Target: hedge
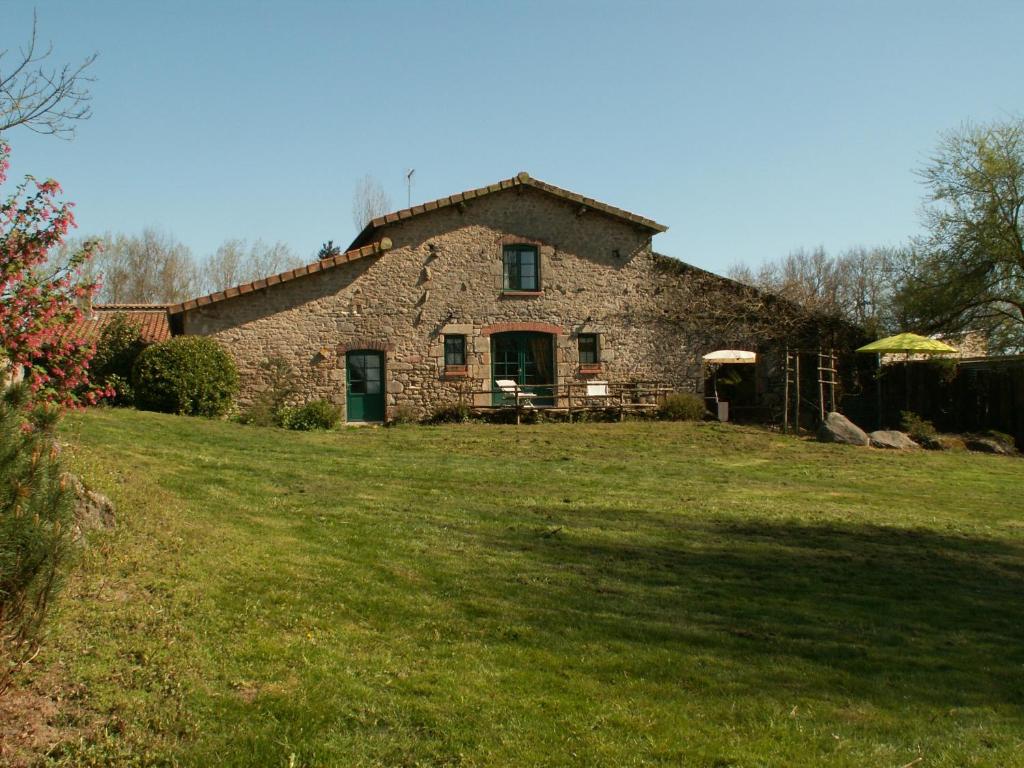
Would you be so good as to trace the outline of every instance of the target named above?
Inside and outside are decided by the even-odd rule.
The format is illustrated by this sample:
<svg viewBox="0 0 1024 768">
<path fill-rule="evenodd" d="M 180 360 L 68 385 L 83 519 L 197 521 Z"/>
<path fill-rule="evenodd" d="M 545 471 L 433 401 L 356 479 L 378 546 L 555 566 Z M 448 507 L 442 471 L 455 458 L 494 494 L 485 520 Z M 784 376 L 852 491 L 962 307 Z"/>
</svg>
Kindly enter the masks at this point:
<svg viewBox="0 0 1024 768">
<path fill-rule="evenodd" d="M 225 414 L 230 408 L 238 389 L 238 375 L 234 363 L 224 350 L 210 338 L 197 336 L 179 336 L 150 346 L 140 353 L 132 370 L 132 382 L 136 406 L 141 409 L 169 413 L 214 417 Z"/>
</svg>

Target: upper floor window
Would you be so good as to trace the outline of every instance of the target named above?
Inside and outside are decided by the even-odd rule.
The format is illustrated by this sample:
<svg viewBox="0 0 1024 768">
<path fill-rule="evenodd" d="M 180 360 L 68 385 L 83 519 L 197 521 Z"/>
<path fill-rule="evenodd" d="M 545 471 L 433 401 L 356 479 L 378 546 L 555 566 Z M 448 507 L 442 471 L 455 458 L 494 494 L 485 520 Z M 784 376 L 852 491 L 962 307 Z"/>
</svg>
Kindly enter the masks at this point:
<svg viewBox="0 0 1024 768">
<path fill-rule="evenodd" d="M 462 366 L 466 364 L 465 346 L 465 335 L 445 335 L 444 339 L 445 361 L 445 366 Z"/>
<path fill-rule="evenodd" d="M 600 362 L 599 355 L 598 338 L 597 334 L 589 333 L 582 333 L 577 336 L 578 342 L 579 362 L 584 365 L 591 364 L 596 364 Z"/>
<path fill-rule="evenodd" d="M 536 246 L 520 244 L 512 244 L 503 246 L 503 291 L 539 291 L 539 269 L 538 250 Z"/>
</svg>

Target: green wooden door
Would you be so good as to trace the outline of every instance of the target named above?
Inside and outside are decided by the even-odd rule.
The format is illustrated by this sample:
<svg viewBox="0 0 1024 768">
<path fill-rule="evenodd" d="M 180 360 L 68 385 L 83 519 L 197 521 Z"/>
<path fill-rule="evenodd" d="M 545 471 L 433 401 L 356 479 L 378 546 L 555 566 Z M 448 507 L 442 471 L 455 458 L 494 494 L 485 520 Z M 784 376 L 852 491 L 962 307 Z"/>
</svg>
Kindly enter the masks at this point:
<svg viewBox="0 0 1024 768">
<path fill-rule="evenodd" d="M 506 379 L 516 381 L 524 390 L 534 392 L 538 395 L 533 401 L 536 406 L 554 405 L 554 387 L 555 377 L 553 347 L 553 337 L 549 334 L 530 332 L 510 332 L 492 335 L 492 376 L 493 380 Z M 499 405 L 503 397 L 496 393 L 494 403 Z"/>
<path fill-rule="evenodd" d="M 346 355 L 347 383 L 347 420 L 351 422 L 379 422 L 384 420 L 385 412 L 384 353 L 376 351 L 352 351 Z"/>
</svg>

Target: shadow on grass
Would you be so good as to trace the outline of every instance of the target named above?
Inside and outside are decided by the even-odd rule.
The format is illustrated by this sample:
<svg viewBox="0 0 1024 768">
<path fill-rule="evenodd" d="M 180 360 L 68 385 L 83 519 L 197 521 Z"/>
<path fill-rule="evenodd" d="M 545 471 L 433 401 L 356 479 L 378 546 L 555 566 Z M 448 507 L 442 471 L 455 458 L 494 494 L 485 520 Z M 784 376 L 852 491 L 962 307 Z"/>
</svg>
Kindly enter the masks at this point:
<svg viewBox="0 0 1024 768">
<path fill-rule="evenodd" d="M 576 641 L 634 647 L 638 658 L 660 650 L 664 658 L 710 656 L 730 668 L 729 683 L 750 691 L 782 686 L 812 694 L 864 697 L 896 704 L 911 702 L 944 707 L 1024 704 L 1024 547 L 1001 541 L 887 527 L 748 522 L 674 525 L 647 546 L 641 539 L 625 544 L 620 536 L 576 534 L 573 530 L 511 528 L 490 544 L 515 552 L 534 574 L 521 578 L 510 608 L 547 640 L 569 632 Z M 557 578 L 542 578 L 551 568 L 564 574 Z"/>
</svg>

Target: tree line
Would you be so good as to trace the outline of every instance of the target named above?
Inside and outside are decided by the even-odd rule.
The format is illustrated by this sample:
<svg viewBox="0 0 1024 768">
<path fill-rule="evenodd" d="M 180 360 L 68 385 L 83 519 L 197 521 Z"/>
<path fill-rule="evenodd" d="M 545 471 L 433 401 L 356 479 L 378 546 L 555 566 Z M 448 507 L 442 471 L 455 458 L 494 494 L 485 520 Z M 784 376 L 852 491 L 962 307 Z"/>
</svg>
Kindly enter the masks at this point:
<svg viewBox="0 0 1024 768">
<path fill-rule="evenodd" d="M 95 299 L 101 303 L 135 304 L 174 303 L 228 288 L 300 266 L 310 261 L 297 255 L 283 242 L 267 243 L 261 240 L 228 239 L 206 258 L 195 260 L 190 249 L 172 235 L 154 228 L 146 228 L 136 235 L 106 233 L 102 236 L 70 239 L 56 252 L 52 264 L 55 269 L 66 263 L 70 255 L 80 250 L 86 242 L 98 245 L 87 269 L 100 285 Z M 391 210 L 391 202 L 378 181 L 368 175 L 356 181 L 353 198 L 353 222 L 359 231 L 374 218 Z M 315 258 L 325 258 L 342 252 L 331 240 L 321 247 Z"/>
<path fill-rule="evenodd" d="M 1014 118 L 981 125 L 967 125 L 942 137 L 931 159 L 917 172 L 926 189 L 922 217 L 923 233 L 896 247 L 858 248 L 830 255 L 824 249 L 798 250 L 754 269 L 742 264 L 731 267 L 728 276 L 797 303 L 812 312 L 842 317 L 876 336 L 905 331 L 954 334 L 975 330 L 985 335 L 990 353 L 1024 353 L 1024 119 Z"/>
<path fill-rule="evenodd" d="M 97 245 L 87 269 L 89 276 L 100 284 L 94 300 L 100 303 L 133 304 L 174 303 L 221 290 L 297 267 L 307 262 L 282 242 L 268 243 L 261 240 L 228 239 L 209 256 L 196 260 L 189 248 L 172 235 L 153 228 L 147 228 L 136 234 L 108 234 L 104 236 L 70 239 L 54 254 L 52 262 L 55 267 L 65 262 L 69 255 L 78 251 L 87 241 Z"/>
</svg>

